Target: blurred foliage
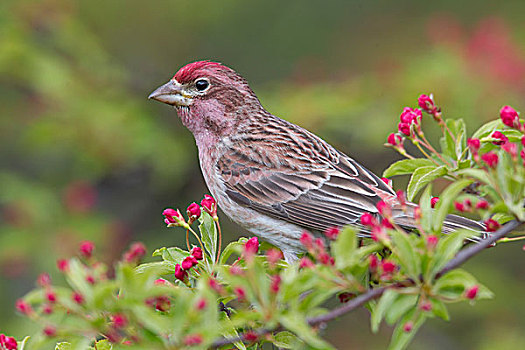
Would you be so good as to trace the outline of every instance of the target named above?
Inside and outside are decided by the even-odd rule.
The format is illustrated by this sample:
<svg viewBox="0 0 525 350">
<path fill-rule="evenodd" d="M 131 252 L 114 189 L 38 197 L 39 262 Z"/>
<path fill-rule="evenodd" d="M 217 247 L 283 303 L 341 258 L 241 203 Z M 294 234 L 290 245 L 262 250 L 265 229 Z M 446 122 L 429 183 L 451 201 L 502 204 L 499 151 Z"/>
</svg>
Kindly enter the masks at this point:
<svg viewBox="0 0 525 350">
<path fill-rule="evenodd" d="M 498 108 L 506 103 L 525 111 L 522 97 L 525 90 L 525 27 L 522 23 L 523 2 L 387 2 L 334 1 L 330 2 L 268 1 L 248 5 L 239 0 L 186 2 L 166 1 L 146 5 L 143 1 L 99 2 L 56 0 L 5 0 L 0 3 L 0 99 L 2 110 L 0 121 L 0 285 L 0 304 L 3 312 L 0 329 L 22 336 L 27 325 L 11 311 L 15 298 L 30 289 L 35 275 L 54 266 L 56 257 L 68 256 L 82 239 L 93 239 L 104 249 L 104 260 L 111 262 L 132 238 L 147 239 L 152 247 L 182 243 L 183 237 L 167 233 L 161 225 L 160 210 L 169 205 L 184 206 L 191 198 L 189 194 L 205 192 L 191 135 L 182 128 L 173 110 L 147 101 L 145 96 L 187 62 L 203 58 L 216 59 L 238 70 L 249 80 L 264 105 L 275 114 L 310 129 L 378 173 L 397 155 L 380 147 L 389 131 L 394 130 L 403 106 L 411 103 L 421 93 L 434 93 L 450 117 L 464 117 L 470 131 L 497 115 Z M 521 269 L 512 264 L 520 250 L 511 245 L 483 255 L 471 269 L 483 273 L 488 286 L 498 296 L 491 306 L 472 309 L 452 308 L 453 325 L 427 324 L 415 342 L 413 348 L 490 348 L 507 348 L 512 344 L 525 344 L 524 302 L 520 296 L 525 282 Z M 370 337 L 365 324 L 351 317 L 341 319 L 341 328 L 328 331 L 336 346 L 374 349 L 385 346 L 380 337 Z M 348 330 L 352 329 L 352 343 L 348 344 Z M 226 232 L 241 232 L 232 226 Z"/>
</svg>

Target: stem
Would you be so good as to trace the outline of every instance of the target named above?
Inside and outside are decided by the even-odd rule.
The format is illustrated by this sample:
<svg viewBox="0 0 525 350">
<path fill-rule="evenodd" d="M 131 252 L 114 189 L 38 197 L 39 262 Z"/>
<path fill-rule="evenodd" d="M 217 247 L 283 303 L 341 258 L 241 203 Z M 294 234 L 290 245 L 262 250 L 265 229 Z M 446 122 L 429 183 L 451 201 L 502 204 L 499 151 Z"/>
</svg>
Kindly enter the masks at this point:
<svg viewBox="0 0 525 350">
<path fill-rule="evenodd" d="M 435 150 L 435 149 L 426 138 L 423 133 L 421 133 L 421 137 L 423 142 L 423 145 L 429 149 L 432 153 L 436 154 L 436 155 L 439 159 L 450 167 L 452 166 L 449 162 L 444 159 L 440 153 Z"/>
<path fill-rule="evenodd" d="M 216 261 L 215 263 L 218 264 L 222 246 L 222 235 L 221 228 L 218 217 L 214 215 L 213 219 L 216 225 L 217 225 L 218 235 L 218 245 Z"/>
<path fill-rule="evenodd" d="M 420 145 L 420 143 L 418 139 L 415 139 L 412 141 L 415 146 L 422 152 L 424 156 L 433 162 L 437 165 L 439 166 L 439 163 L 438 163 L 432 158 L 428 155 Z"/>
<path fill-rule="evenodd" d="M 203 252 L 206 251 L 203 249 L 205 249 L 203 244 L 196 232 L 190 227 L 188 225 L 187 229 L 192 232 L 192 233 L 196 238 L 198 241 Z"/>
<path fill-rule="evenodd" d="M 186 232 L 186 242 L 188 251 L 192 250 L 191 249 L 189 241 L 189 229 L 187 229 Z"/>
</svg>

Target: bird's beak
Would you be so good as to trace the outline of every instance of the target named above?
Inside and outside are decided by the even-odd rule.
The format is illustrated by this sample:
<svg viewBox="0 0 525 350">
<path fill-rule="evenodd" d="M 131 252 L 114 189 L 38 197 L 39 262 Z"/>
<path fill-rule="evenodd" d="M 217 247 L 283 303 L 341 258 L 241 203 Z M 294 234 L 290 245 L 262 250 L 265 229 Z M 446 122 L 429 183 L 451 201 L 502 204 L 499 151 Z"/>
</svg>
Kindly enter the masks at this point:
<svg viewBox="0 0 525 350">
<path fill-rule="evenodd" d="M 191 96 L 185 94 L 181 84 L 174 80 L 170 80 L 169 82 L 161 86 L 151 93 L 148 97 L 148 99 L 153 99 L 170 105 L 177 106 L 188 106 L 191 104 L 192 100 Z"/>
</svg>

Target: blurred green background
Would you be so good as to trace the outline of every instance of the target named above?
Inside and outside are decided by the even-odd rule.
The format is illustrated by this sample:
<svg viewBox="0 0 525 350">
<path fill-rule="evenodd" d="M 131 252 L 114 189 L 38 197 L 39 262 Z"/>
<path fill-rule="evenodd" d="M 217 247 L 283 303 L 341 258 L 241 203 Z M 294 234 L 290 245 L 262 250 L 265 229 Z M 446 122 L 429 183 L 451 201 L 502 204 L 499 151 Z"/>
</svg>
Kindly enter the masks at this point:
<svg viewBox="0 0 525 350">
<path fill-rule="evenodd" d="M 74 254 L 81 239 L 95 240 L 98 252 L 107 263 L 119 257 L 123 249 L 133 240 L 145 241 L 151 252 L 156 247 L 183 244 L 183 232 L 163 226 L 161 211 L 168 206 L 184 208 L 191 202 L 200 200 L 206 191 L 198 164 L 195 144 L 190 133 L 183 128 L 172 108 L 146 99 L 149 93 L 172 76 L 183 64 L 200 59 L 218 60 L 244 74 L 268 111 L 306 127 L 378 173 L 398 156 L 382 146 L 389 132 L 395 130 L 402 107 L 415 105 L 419 94 L 433 92 L 446 117 L 465 117 L 471 132 L 485 121 L 497 118 L 499 109 L 504 103 L 525 111 L 525 47 L 524 2 L 439 1 L 258 1 L 119 1 L 3 0 L 0 4 L 0 287 L 0 332 L 20 337 L 32 332 L 32 326 L 14 312 L 14 301 L 32 288 L 37 274 L 47 270 L 58 279 L 54 260 Z M 451 323 L 438 320 L 427 322 L 410 349 L 505 349 L 525 347 L 525 281 L 522 245 L 508 244 L 486 251 L 466 267 L 497 294 L 494 300 L 451 307 Z M 370 334 L 368 313 L 364 309 L 328 325 L 327 338 L 340 349 L 385 349 L 391 330 L 384 326 L 378 335 Z M 227 241 L 245 233 L 223 216 Z M 407 179 L 394 179 L 394 187 L 403 187 Z"/>
</svg>

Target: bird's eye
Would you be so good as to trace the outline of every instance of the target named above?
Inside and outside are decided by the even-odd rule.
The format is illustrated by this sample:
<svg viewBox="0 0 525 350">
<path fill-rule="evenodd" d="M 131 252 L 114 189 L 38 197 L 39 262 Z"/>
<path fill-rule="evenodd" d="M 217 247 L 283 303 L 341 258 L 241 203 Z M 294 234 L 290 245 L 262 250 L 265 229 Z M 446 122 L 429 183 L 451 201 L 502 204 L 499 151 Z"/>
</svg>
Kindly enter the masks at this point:
<svg viewBox="0 0 525 350">
<path fill-rule="evenodd" d="M 209 86 L 209 81 L 205 79 L 199 79 L 195 82 L 195 86 L 198 91 L 202 91 L 206 90 Z"/>
</svg>

